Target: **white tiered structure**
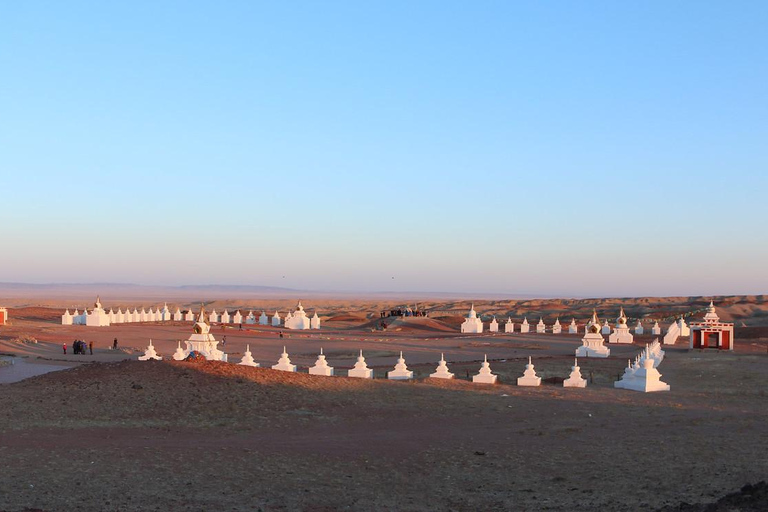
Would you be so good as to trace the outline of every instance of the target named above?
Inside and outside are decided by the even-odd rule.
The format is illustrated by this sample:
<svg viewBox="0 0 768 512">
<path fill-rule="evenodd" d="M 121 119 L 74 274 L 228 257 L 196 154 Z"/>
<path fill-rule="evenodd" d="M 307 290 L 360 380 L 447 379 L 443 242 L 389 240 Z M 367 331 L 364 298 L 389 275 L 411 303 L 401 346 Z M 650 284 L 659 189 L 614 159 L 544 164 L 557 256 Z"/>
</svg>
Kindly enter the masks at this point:
<svg viewBox="0 0 768 512">
<path fill-rule="evenodd" d="M 564 380 L 563 387 L 574 387 L 585 388 L 587 384 L 586 380 L 582 378 L 579 365 L 576 358 L 574 361 L 574 365 L 568 379 Z"/>
<path fill-rule="evenodd" d="M 628 365 L 620 381 L 614 383 L 615 388 L 644 392 L 669 391 L 671 387 L 660 380 L 661 374 L 654 367 L 654 363 L 652 358 L 647 358 L 642 361 L 642 366 L 635 368 L 628 360 Z"/>
<path fill-rule="evenodd" d="M 517 386 L 541 386 L 541 377 L 538 377 L 534 369 L 534 366 L 531 361 L 531 357 L 529 356 L 528 364 L 526 365 L 526 369 L 523 376 L 517 379 Z"/>
<path fill-rule="evenodd" d="M 398 359 L 394 369 L 387 373 L 387 378 L 390 380 L 409 380 L 413 378 L 413 371 L 408 370 L 407 366 L 404 359 L 401 351 Z"/>
<path fill-rule="evenodd" d="M 268 316 L 265 311 L 262 311 L 262 312 L 259 318 L 259 324 L 261 325 L 265 325 L 265 326 L 269 325 L 269 320 Z"/>
<path fill-rule="evenodd" d="M 611 332 L 611 328 L 609 324 L 607 319 L 606 319 L 602 327 L 601 334 L 610 334 Z"/>
<path fill-rule="evenodd" d="M 209 324 L 219 323 L 219 314 L 214 310 L 210 313 L 209 318 Z"/>
<path fill-rule="evenodd" d="M 183 320 L 183 315 L 179 307 L 177 307 L 176 310 L 173 315 L 173 320 L 178 322 Z"/>
<path fill-rule="evenodd" d="M 363 354 L 362 349 L 359 355 L 357 361 L 352 369 L 348 370 L 348 376 L 355 378 L 360 378 L 373 379 L 373 370 L 367 367 Z"/>
<path fill-rule="evenodd" d="M 600 332 L 599 323 L 599 319 L 597 318 L 596 311 L 593 311 L 593 316 L 587 329 L 585 335 L 582 339 L 582 346 L 578 347 L 575 353 L 576 357 L 595 357 L 604 358 L 610 356 L 610 350 L 604 344 L 604 338 Z"/>
<path fill-rule="evenodd" d="M 237 364 L 241 365 L 255 367 L 259 367 L 260 365 L 259 363 L 255 362 L 252 356 L 249 345 L 248 344 L 244 353 L 240 363 Z"/>
<path fill-rule="evenodd" d="M 627 344 L 633 343 L 633 336 L 630 332 L 627 322 L 627 318 L 622 307 L 613 333 L 610 334 L 608 342 L 610 343 Z"/>
<path fill-rule="evenodd" d="M 429 375 L 430 378 L 453 379 L 455 375 L 448 370 L 447 364 L 444 358 L 444 354 L 441 354 L 441 359 L 437 367 L 435 372 Z"/>
<path fill-rule="evenodd" d="M 274 315 L 271 320 L 272 326 L 277 327 L 281 326 L 281 318 L 278 311 L 276 310 Z"/>
<path fill-rule="evenodd" d="M 145 352 L 143 356 L 138 356 L 138 360 L 142 361 L 153 360 L 162 360 L 162 357 L 157 354 L 153 345 L 151 338 L 149 344 L 149 345 Z"/>
<path fill-rule="evenodd" d="M 173 359 L 178 361 L 183 360 L 186 358 L 185 353 L 181 346 L 181 342 L 179 339 L 177 348 L 172 357 Z"/>
<path fill-rule="evenodd" d="M 679 322 L 675 321 L 669 327 L 666 334 L 664 335 L 663 342 L 666 345 L 672 345 L 676 343 L 681 334 L 681 331 Z"/>
<path fill-rule="evenodd" d="M 656 321 L 653 326 L 651 332 L 652 335 L 657 336 L 661 335 L 662 332 L 660 327 L 658 321 Z"/>
<path fill-rule="evenodd" d="M 536 326 L 536 332 L 539 333 L 545 333 L 546 329 L 546 326 L 544 322 L 543 323 L 543 318 L 540 317 L 540 319 L 537 325 Z"/>
<path fill-rule="evenodd" d="M 224 314 L 223 312 L 220 318 L 220 322 L 224 324 L 229 324 L 231 319 L 230 315 L 226 309 L 225 308 Z"/>
<path fill-rule="evenodd" d="M 321 320 L 316 311 L 310 320 L 310 329 L 320 329 Z"/>
<path fill-rule="evenodd" d="M 514 331 L 514 324 L 509 316 L 508 319 L 505 325 L 504 329 L 505 329 L 504 333 L 513 333 Z"/>
<path fill-rule="evenodd" d="M 334 368 L 328 365 L 322 347 L 320 349 L 320 353 L 316 362 L 315 365 L 309 368 L 309 374 L 313 375 L 332 376 L 334 375 Z"/>
<path fill-rule="evenodd" d="M 469 314 L 461 325 L 461 333 L 483 333 L 483 325 L 482 320 L 478 317 L 473 305 L 472 304 Z"/>
<path fill-rule="evenodd" d="M 274 370 L 290 372 L 296 372 L 297 366 L 292 364 L 289 357 L 284 345 L 284 349 L 279 360 L 277 364 L 270 367 Z"/>
<path fill-rule="evenodd" d="M 249 313 L 245 318 L 245 323 L 251 325 L 256 324 L 257 320 L 253 312 L 254 311 L 249 311 Z"/>
<path fill-rule="evenodd" d="M 193 327 L 193 332 L 187 341 L 185 341 L 186 348 L 184 352 L 184 360 L 191 352 L 196 351 L 202 355 L 208 360 L 221 361 L 227 362 L 227 355 L 222 351 L 217 348 L 218 342 L 210 332 L 210 327 L 206 322 L 206 317 L 204 307 L 202 307 L 197 321 Z"/>
<path fill-rule="evenodd" d="M 187 312 L 184 317 L 184 321 L 188 321 L 193 322 L 195 321 L 195 317 L 194 313 L 191 308 L 187 311 Z"/>
<path fill-rule="evenodd" d="M 679 320 L 680 334 L 680 336 L 685 337 L 690 337 L 690 329 L 688 325 L 686 323 L 682 315 Z"/>
<path fill-rule="evenodd" d="M 490 366 L 487 360 L 487 354 L 486 354 L 478 374 L 474 375 L 472 379 L 473 383 L 491 384 L 495 384 L 498 376 L 492 373 Z"/>
<path fill-rule="evenodd" d="M 498 332 L 499 330 L 499 326 L 497 321 L 495 315 L 494 315 L 489 325 L 489 332 Z"/>
<path fill-rule="evenodd" d="M 552 329 L 552 333 L 555 334 L 560 334 L 562 331 L 562 327 L 559 321 L 559 317 L 558 317 L 553 325 Z"/>
<path fill-rule="evenodd" d="M 526 317 L 524 317 L 524 319 L 522 323 L 521 324 L 521 328 L 520 332 L 523 333 L 529 333 L 530 329 L 530 327 Z"/>
<path fill-rule="evenodd" d="M 643 335 L 644 333 L 644 328 L 640 320 L 638 319 L 637 323 L 634 330 L 635 331 L 635 335 Z"/>
<path fill-rule="evenodd" d="M 311 320 L 306 314 L 300 300 L 299 299 L 295 312 L 290 313 L 286 316 L 284 324 L 285 328 L 293 330 L 306 330 L 310 329 Z"/>
<path fill-rule="evenodd" d="M 63 315 L 61 317 L 61 324 L 64 325 L 73 325 L 73 317 L 70 313 L 68 309 L 67 309 Z"/>
<path fill-rule="evenodd" d="M 85 326 L 110 326 L 110 318 L 107 312 L 104 310 L 100 301 L 100 297 L 97 297 L 94 307 L 91 313 L 86 313 Z"/>
<path fill-rule="evenodd" d="M 577 334 L 578 332 L 578 328 L 576 323 L 575 318 L 572 318 L 572 321 L 569 326 L 569 331 L 568 329 L 569 334 Z"/>
<path fill-rule="evenodd" d="M 233 316 L 231 321 L 235 324 L 242 324 L 243 322 L 243 316 L 239 310 L 237 310 Z"/>
</svg>

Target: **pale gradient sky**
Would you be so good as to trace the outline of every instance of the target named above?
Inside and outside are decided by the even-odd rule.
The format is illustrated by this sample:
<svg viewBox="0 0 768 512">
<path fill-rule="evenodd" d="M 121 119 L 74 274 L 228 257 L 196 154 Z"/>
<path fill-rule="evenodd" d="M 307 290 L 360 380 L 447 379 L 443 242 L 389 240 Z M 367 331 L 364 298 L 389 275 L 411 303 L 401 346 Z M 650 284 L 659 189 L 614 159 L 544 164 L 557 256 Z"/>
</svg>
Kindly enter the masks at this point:
<svg viewBox="0 0 768 512">
<path fill-rule="evenodd" d="M 255 284 L 317 290 L 436 291 L 601 296 L 768 293 L 766 216 L 768 212 L 768 2 L 647 1 L 639 2 L 438 1 L 324 2 L 46 2 L 33 1 L 0 3 L 0 219 L 0 282 L 129 282 L 145 284 Z"/>
</svg>

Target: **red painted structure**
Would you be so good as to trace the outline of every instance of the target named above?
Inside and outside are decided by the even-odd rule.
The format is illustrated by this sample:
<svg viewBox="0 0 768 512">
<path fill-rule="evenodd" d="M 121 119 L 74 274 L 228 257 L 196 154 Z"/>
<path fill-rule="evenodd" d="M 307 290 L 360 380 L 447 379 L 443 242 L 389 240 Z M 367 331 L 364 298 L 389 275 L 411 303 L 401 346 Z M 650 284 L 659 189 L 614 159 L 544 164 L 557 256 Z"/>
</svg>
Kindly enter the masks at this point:
<svg viewBox="0 0 768 512">
<path fill-rule="evenodd" d="M 724 350 L 733 350 L 734 342 L 734 324 L 720 321 L 712 302 L 711 302 L 703 322 L 690 322 L 690 348 L 712 348 Z"/>
<path fill-rule="evenodd" d="M 0 308 L 0 326 L 6 324 L 8 319 L 8 313 L 6 308 Z"/>
</svg>

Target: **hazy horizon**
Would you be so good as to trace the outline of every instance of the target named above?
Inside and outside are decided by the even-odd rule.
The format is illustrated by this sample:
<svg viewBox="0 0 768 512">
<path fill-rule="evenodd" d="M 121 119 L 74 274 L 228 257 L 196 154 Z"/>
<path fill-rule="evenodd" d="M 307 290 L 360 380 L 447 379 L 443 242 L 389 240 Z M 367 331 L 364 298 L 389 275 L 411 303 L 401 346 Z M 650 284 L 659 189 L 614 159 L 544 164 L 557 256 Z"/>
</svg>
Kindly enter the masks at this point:
<svg viewBox="0 0 768 512">
<path fill-rule="evenodd" d="M 181 2 L 17 2 L 0 5 L 0 55 L 4 71 L 0 108 L 2 248 L 0 252 L 0 282 L 138 282 L 170 286 L 198 282 L 370 293 L 430 293 L 602 297 L 762 294 L 768 290 L 765 192 L 768 188 L 768 31 L 768 3 L 668 2 L 426 2 L 262 3 L 238 0 L 221 5 Z"/>
</svg>

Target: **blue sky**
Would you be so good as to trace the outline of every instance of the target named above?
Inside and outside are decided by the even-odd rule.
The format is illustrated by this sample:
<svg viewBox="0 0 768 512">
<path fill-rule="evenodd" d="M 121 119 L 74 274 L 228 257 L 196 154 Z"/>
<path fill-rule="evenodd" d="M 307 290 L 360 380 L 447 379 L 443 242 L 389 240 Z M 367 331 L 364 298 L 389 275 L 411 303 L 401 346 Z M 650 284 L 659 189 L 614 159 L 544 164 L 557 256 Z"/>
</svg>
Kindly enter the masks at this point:
<svg viewBox="0 0 768 512">
<path fill-rule="evenodd" d="M 27 2 L 0 3 L 0 212 L 3 220 L 0 281 L 261 284 L 320 290 L 443 291 L 587 296 L 761 293 L 768 291 L 766 218 L 768 183 L 768 2 L 254 2 Z"/>
</svg>

